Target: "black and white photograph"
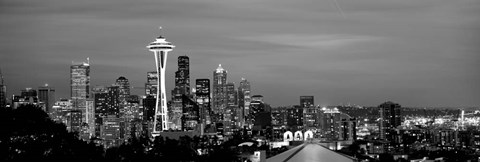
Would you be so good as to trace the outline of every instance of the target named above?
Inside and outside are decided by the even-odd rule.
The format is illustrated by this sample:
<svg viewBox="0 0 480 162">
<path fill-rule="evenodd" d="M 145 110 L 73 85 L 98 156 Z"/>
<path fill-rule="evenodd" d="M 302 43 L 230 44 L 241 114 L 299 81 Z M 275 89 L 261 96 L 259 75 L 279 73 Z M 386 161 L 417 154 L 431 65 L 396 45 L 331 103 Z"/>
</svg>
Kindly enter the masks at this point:
<svg viewBox="0 0 480 162">
<path fill-rule="evenodd" d="M 0 161 L 93 161 L 132 162 L 139 161 L 172 162 L 471 162 L 480 161 L 480 0 L 0 0 Z"/>
</svg>

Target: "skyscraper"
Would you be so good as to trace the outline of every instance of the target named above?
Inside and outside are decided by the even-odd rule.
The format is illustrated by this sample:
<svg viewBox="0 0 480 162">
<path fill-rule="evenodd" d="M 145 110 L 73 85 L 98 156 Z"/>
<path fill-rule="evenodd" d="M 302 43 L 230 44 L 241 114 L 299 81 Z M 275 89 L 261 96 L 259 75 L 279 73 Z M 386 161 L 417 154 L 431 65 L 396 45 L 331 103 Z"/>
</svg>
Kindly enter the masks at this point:
<svg viewBox="0 0 480 162">
<path fill-rule="evenodd" d="M 178 59 L 178 69 L 175 73 L 175 86 L 171 93 L 172 95 L 172 105 L 169 110 L 169 115 L 170 120 L 169 127 L 171 129 L 177 130 L 178 129 L 182 129 L 182 115 L 184 110 L 182 110 L 183 104 L 184 98 L 183 100 L 183 95 L 190 96 L 190 88 L 189 65 L 189 57 L 187 56 L 179 56 Z"/>
<path fill-rule="evenodd" d="M 224 133 L 225 135 L 229 135 L 232 134 L 235 128 L 235 124 L 236 122 L 235 118 L 237 114 L 236 115 L 237 106 L 238 108 L 237 101 L 237 96 L 234 83 L 228 83 L 224 86 L 226 86 L 227 102 L 227 106 L 224 111 L 223 114 L 223 119 Z"/>
<path fill-rule="evenodd" d="M 107 115 L 115 115 L 118 117 L 119 117 L 120 109 L 120 102 L 119 98 L 120 94 L 120 88 L 117 86 L 110 86 L 108 87 L 107 88 L 108 92 L 106 100 L 107 106 Z"/>
<path fill-rule="evenodd" d="M 119 98 L 120 104 L 126 104 L 126 100 L 130 94 L 130 85 L 128 79 L 122 76 L 121 76 L 116 80 L 115 85 L 119 87 Z"/>
<path fill-rule="evenodd" d="M 350 117 L 349 115 L 339 111 L 337 107 L 329 108 L 323 107 L 325 108 L 319 109 L 318 116 L 318 126 L 315 128 L 319 128 L 320 137 L 321 136 L 329 140 L 335 141 L 336 140 L 354 140 L 355 133 L 351 133 L 355 130 L 355 119 Z M 304 129 L 311 129 L 311 124 L 309 128 L 307 127 L 310 125 L 305 125 Z M 309 119 L 304 117 L 303 120 L 307 120 Z M 303 108 L 307 111 L 308 109 Z M 308 114 L 307 112 L 303 115 Z"/>
<path fill-rule="evenodd" d="M 393 132 L 392 130 L 400 125 L 401 125 L 401 107 L 398 103 L 394 103 L 390 101 L 388 101 L 378 106 L 379 107 L 380 121 L 379 125 L 380 135 L 380 139 L 382 139 L 392 141 L 391 133 Z"/>
<path fill-rule="evenodd" d="M 213 102 L 212 109 L 213 113 L 218 114 L 223 114 L 224 111 L 227 105 L 227 96 L 226 92 L 227 76 L 227 71 L 221 67 L 221 63 L 218 68 L 213 72 L 213 95 L 212 93 L 213 98 Z"/>
<path fill-rule="evenodd" d="M 145 95 L 148 96 L 152 96 L 156 97 L 157 95 L 158 83 L 157 85 L 158 79 L 158 73 L 156 72 L 147 72 L 147 83 L 145 83 Z"/>
<path fill-rule="evenodd" d="M 245 115 L 246 117 L 249 113 L 249 109 L 251 101 L 251 95 L 250 97 L 251 91 L 250 86 L 250 82 L 248 81 L 244 78 L 241 79 L 238 89 L 238 101 L 239 109 L 240 107 L 243 111 L 241 115 L 245 120 Z"/>
<path fill-rule="evenodd" d="M 38 88 L 38 96 L 39 100 L 45 104 L 45 112 L 50 113 L 54 104 L 55 104 L 55 90 L 53 87 L 49 87 L 47 83 L 45 86 L 42 86 Z"/>
<path fill-rule="evenodd" d="M 72 104 L 73 108 L 81 111 L 82 117 L 82 121 L 85 121 L 86 117 L 85 116 L 86 112 L 85 107 L 86 109 L 86 99 L 89 98 L 90 91 L 90 69 L 89 60 L 87 57 L 87 63 L 83 62 L 84 63 L 73 63 L 73 66 L 72 64 L 70 70 L 71 78 L 70 82 L 71 88 L 71 94 Z"/>
<path fill-rule="evenodd" d="M 2 73 L 0 68 L 0 108 L 5 108 L 6 106 L 6 100 L 7 102 L 6 94 L 7 96 L 6 91 L 6 86 L 4 82 L 3 74 Z"/>
<path fill-rule="evenodd" d="M 87 132 L 83 132 L 89 135 L 87 140 L 94 135 L 95 135 L 95 109 L 94 100 L 92 98 L 88 98 L 86 101 L 86 123 L 88 127 Z"/>
<path fill-rule="evenodd" d="M 151 135 L 156 135 L 160 132 L 168 129 L 167 127 L 168 119 L 168 115 L 165 84 L 165 71 L 168 52 L 172 51 L 175 46 L 171 43 L 166 41 L 165 37 L 158 36 L 155 41 L 150 43 L 147 47 L 150 51 L 154 53 L 156 64 L 156 68 L 159 79 L 157 82 L 157 87 L 156 101 L 157 99 L 156 105 L 154 123 L 154 129 Z"/>
<path fill-rule="evenodd" d="M 306 129 L 313 129 L 317 128 L 319 124 L 318 123 L 317 116 L 318 118 L 318 110 L 314 105 L 314 96 L 300 96 L 300 107 L 304 109 L 303 112 L 303 127 Z"/>
<path fill-rule="evenodd" d="M 196 79 L 196 92 L 195 90 L 196 101 L 199 106 L 200 112 L 200 118 L 203 124 L 210 124 L 211 122 L 210 118 L 211 108 L 210 89 L 210 80 L 208 79 Z"/>
<path fill-rule="evenodd" d="M 187 56 L 179 56 L 178 59 L 178 71 L 176 71 L 175 76 L 175 88 L 179 88 L 181 94 L 190 95 L 190 84 L 189 65 L 189 57 Z"/>
<path fill-rule="evenodd" d="M 195 130 L 195 129 L 200 122 L 199 113 L 199 107 L 197 103 L 192 100 L 186 95 L 182 95 L 182 105 L 183 115 L 181 116 L 182 130 L 184 131 L 188 131 Z"/>
</svg>

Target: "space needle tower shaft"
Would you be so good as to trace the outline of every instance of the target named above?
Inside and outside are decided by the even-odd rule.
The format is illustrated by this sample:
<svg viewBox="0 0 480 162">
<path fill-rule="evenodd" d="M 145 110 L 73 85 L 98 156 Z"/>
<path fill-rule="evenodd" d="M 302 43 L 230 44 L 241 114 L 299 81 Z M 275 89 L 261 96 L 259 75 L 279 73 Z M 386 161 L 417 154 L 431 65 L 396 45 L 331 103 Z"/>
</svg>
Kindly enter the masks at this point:
<svg viewBox="0 0 480 162">
<path fill-rule="evenodd" d="M 167 130 L 168 120 L 168 114 L 166 97 L 165 80 L 165 71 L 167 59 L 168 52 L 172 51 L 175 46 L 171 43 L 166 41 L 164 37 L 160 35 L 152 42 L 146 47 L 154 54 L 156 66 L 156 70 L 158 75 L 157 83 L 156 104 L 155 109 L 153 130 L 152 135 L 156 136 L 161 132 Z"/>
</svg>

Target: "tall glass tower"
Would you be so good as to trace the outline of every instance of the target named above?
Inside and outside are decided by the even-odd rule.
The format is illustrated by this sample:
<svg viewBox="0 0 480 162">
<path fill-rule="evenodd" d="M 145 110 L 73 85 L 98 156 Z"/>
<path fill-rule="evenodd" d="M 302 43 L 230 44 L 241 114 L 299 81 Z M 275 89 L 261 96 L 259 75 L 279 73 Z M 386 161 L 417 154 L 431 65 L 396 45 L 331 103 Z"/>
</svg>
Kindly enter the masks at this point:
<svg viewBox="0 0 480 162">
<path fill-rule="evenodd" d="M 213 113 L 220 115 L 223 114 L 224 111 L 227 106 L 227 95 L 226 91 L 227 77 L 227 70 L 223 69 L 221 65 L 219 65 L 219 66 L 213 73 L 213 95 L 212 93 L 213 98 L 213 102 L 212 109 Z"/>
<path fill-rule="evenodd" d="M 211 113 L 211 109 L 210 102 L 211 104 L 210 91 L 210 80 L 208 79 L 196 79 L 196 92 L 195 90 L 196 101 L 199 106 L 200 110 L 200 119 L 203 124 L 211 124 L 210 113 Z"/>
<path fill-rule="evenodd" d="M 1 69 L 0 72 L 0 108 L 2 108 L 6 107 L 6 85 L 4 83 L 3 74 L 1 73 Z"/>
<path fill-rule="evenodd" d="M 158 86 L 156 96 L 156 102 L 154 122 L 154 129 L 152 135 L 156 136 L 159 132 L 169 129 L 167 128 L 168 120 L 168 114 L 166 97 L 165 82 L 165 71 L 168 52 L 172 51 L 175 46 L 171 43 L 166 41 L 166 39 L 162 36 L 158 36 L 156 40 L 150 43 L 147 47 L 150 51 L 154 53 L 156 65 L 156 68 L 159 80 L 156 81 Z"/>
<path fill-rule="evenodd" d="M 116 81 L 115 85 L 119 87 L 119 96 L 120 104 L 122 104 L 122 105 L 126 103 L 126 99 L 130 94 L 130 85 L 128 79 L 123 76 L 120 76 Z"/>
<path fill-rule="evenodd" d="M 75 109 L 79 110 L 82 114 L 82 121 L 85 121 L 86 117 L 86 99 L 89 98 L 90 91 L 90 67 L 89 60 L 87 57 L 87 62 L 79 63 L 74 63 L 72 64 L 70 69 L 71 79 L 71 91 L 72 107 Z"/>
<path fill-rule="evenodd" d="M 55 102 L 55 90 L 53 87 L 49 87 L 48 84 L 45 84 L 45 86 L 42 86 L 38 88 L 38 97 L 40 101 L 45 103 L 45 112 L 50 113 Z"/>
</svg>

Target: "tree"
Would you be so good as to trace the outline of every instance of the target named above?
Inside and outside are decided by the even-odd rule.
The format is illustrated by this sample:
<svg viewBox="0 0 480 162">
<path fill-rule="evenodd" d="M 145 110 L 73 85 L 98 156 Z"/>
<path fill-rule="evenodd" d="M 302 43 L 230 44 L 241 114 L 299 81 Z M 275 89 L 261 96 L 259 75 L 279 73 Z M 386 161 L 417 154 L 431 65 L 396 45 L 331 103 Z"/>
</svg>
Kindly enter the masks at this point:
<svg viewBox="0 0 480 162">
<path fill-rule="evenodd" d="M 103 148 L 97 146 L 93 143 L 88 143 L 79 139 L 76 133 L 67 132 L 65 125 L 52 121 L 45 112 L 35 105 L 26 105 L 18 107 L 17 109 L 0 109 L 0 127 L 2 131 L 0 134 L 0 160 L 3 161 L 53 161 L 65 160 L 72 161 L 95 161 L 103 159 Z"/>
</svg>

